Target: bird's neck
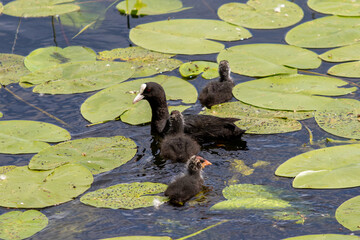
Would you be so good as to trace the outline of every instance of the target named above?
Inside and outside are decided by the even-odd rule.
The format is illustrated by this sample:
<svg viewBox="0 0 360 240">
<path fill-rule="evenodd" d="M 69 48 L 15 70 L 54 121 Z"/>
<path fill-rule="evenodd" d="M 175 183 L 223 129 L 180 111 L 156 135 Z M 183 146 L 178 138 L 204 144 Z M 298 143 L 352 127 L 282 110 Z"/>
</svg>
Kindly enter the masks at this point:
<svg viewBox="0 0 360 240">
<path fill-rule="evenodd" d="M 169 116 L 167 105 L 165 97 L 164 100 L 160 99 L 149 99 L 148 101 L 151 107 L 152 111 L 151 129 L 152 133 L 157 134 L 163 134 L 168 126 Z"/>
<path fill-rule="evenodd" d="M 174 121 L 170 121 L 170 128 L 168 133 L 172 135 L 175 135 L 180 133 L 184 133 L 184 126 L 183 122 Z"/>
<path fill-rule="evenodd" d="M 196 178 L 203 179 L 202 176 L 202 171 L 197 171 L 189 170 L 188 168 L 188 175 Z"/>
</svg>

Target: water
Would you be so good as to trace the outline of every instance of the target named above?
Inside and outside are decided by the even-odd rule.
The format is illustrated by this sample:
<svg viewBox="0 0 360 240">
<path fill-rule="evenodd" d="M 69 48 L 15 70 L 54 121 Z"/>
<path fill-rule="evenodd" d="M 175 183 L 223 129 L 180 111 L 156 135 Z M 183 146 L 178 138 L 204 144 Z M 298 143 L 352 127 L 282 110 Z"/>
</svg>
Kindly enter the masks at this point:
<svg viewBox="0 0 360 240">
<path fill-rule="evenodd" d="M 224 220 L 229 220 L 190 239 L 279 239 L 298 235 L 328 233 L 350 234 L 351 232 L 340 225 L 334 217 L 335 210 L 343 202 L 359 194 L 358 188 L 334 190 L 309 190 L 293 189 L 291 185 L 292 179 L 275 177 L 274 172 L 278 166 L 289 158 L 318 147 L 308 146 L 309 138 L 308 130 L 304 129 L 293 133 L 270 135 L 245 135 L 244 139 L 247 143 L 248 150 L 223 149 L 210 146 L 203 149 L 200 154 L 214 164 L 206 167 L 204 177 L 208 190 L 194 200 L 181 207 L 176 207 L 166 204 L 157 209 L 151 207 L 133 210 L 125 210 L 99 209 L 82 204 L 78 198 L 71 202 L 39 210 L 49 218 L 49 226 L 29 239 L 99 239 L 119 236 L 138 235 L 169 236 L 175 239 L 188 235 Z M 9 89 L 26 101 L 63 120 L 69 126 L 65 126 L 16 98 L 6 90 L 0 88 L 0 109 L 4 114 L 3 120 L 23 119 L 49 122 L 62 126 L 71 132 L 73 139 L 92 137 L 123 135 L 131 138 L 138 144 L 138 152 L 134 159 L 122 166 L 111 171 L 97 175 L 90 191 L 121 183 L 149 181 L 167 183 L 182 171 L 183 166 L 154 158 L 150 142 L 151 138 L 149 125 L 133 126 L 117 121 L 91 127 L 85 127 L 89 123 L 80 115 L 80 106 L 92 93 L 66 95 L 42 96 L 32 93 L 31 89 L 24 89 L 16 85 L 10 85 Z M 98 52 L 115 48 L 132 46 L 128 38 L 127 17 L 123 16 L 113 7 L 107 12 L 106 17 L 99 29 L 95 30 L 88 29 L 72 41 L 71 39 L 79 30 L 64 26 L 64 34 L 59 24 L 55 22 L 56 35 L 54 36 L 50 17 L 37 19 L 31 18 L 21 20 L 14 53 L 25 56 L 35 49 L 50 46 L 67 47 L 67 38 L 71 45 L 87 46 Z M 297 195 L 306 210 L 306 220 L 304 224 L 296 224 L 292 221 L 278 221 L 270 217 L 263 211 L 253 211 L 213 212 L 208 210 L 211 206 L 223 200 L 222 191 L 230 179 L 243 183 L 257 184 L 278 187 Z M 177 13 L 129 19 L 131 28 L 139 24 L 171 18 L 175 19 L 188 18 L 218 19 L 216 13 L 217 8 L 228 1 L 222 0 L 201 0 L 195 1 L 183 0 L 185 7 L 194 7 L 189 10 Z M 11 53 L 16 30 L 19 22 L 18 18 L 0 15 L 0 53 Z M 241 42 L 225 42 L 226 47 L 242 44 L 257 43 L 285 43 L 284 36 L 291 27 L 277 30 L 250 30 L 254 38 Z M 236 175 L 231 169 L 231 164 L 235 159 L 242 160 L 249 166 L 259 160 L 270 162 L 268 166 L 256 169 L 251 176 Z M 26 165 L 33 154 L 13 155 L 0 154 L 0 165 Z M 315 141 L 323 140 L 327 137 L 337 138 L 319 129 L 313 118 L 301 122 L 313 131 Z M 175 58 L 183 61 L 196 60 L 216 61 L 216 54 L 209 55 L 189 56 L 179 55 Z M 311 11 L 303 0 L 295 1 L 305 11 L 304 22 L 324 15 Z M 190 82 L 199 90 L 208 82 L 200 77 Z M 236 83 L 251 80 L 251 78 L 233 74 Z M 332 64 L 323 63 L 317 72 L 325 73 Z M 202 108 L 197 102 L 187 113 L 197 113 Z M 167 74 L 181 77 L 176 70 Z M 0 214 L 10 211 L 10 209 L 0 208 Z M 326 50 L 313 49 L 320 54 Z M 105 6 L 110 5 L 109 1 L 104 1 Z M 358 99 L 358 93 L 353 96 Z"/>
</svg>

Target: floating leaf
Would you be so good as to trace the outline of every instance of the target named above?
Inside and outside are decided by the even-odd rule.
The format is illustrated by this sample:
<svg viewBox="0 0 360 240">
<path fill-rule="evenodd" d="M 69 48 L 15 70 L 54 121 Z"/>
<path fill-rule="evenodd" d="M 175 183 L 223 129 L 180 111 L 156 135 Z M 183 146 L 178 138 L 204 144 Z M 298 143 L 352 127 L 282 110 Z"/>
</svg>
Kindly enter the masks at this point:
<svg viewBox="0 0 360 240">
<path fill-rule="evenodd" d="M 131 77 L 135 71 L 130 64 L 125 62 L 92 61 L 86 62 L 71 62 L 50 68 L 48 68 L 34 72 L 20 79 L 22 83 L 38 85 L 34 87 L 33 92 L 39 93 L 56 94 L 66 94 L 79 93 L 93 91 L 108 87 L 124 81 Z"/>
<path fill-rule="evenodd" d="M 238 45 L 221 51 L 217 57 L 217 61 L 228 60 L 230 64 L 232 72 L 234 72 L 243 75 L 256 77 L 263 76 L 267 76 L 279 74 L 292 74 L 297 72 L 297 70 L 293 68 L 306 69 L 311 69 L 319 67 L 321 63 L 321 59 L 318 59 L 318 55 L 311 51 L 293 46 L 278 44 L 248 44 L 246 45 Z"/>
<path fill-rule="evenodd" d="M 68 140 L 71 138 L 70 133 L 64 129 L 55 125 L 43 122 L 30 121 L 22 120 L 13 120 L 9 121 L 0 121 L 0 153 L 18 154 L 21 153 L 35 153 L 41 150 L 50 146 L 47 142 L 58 142 Z"/>
<path fill-rule="evenodd" d="M 0 206 L 14 208 L 42 208 L 70 201 L 88 189 L 93 181 L 93 177 L 90 171 L 86 168 L 82 166 L 74 164 L 67 164 L 51 170 L 45 171 L 37 171 L 31 170 L 26 166 L 16 168 L 2 175 L 0 182 L 0 190 L 2 193 L 0 196 Z"/>
<path fill-rule="evenodd" d="M 17 167 L 13 165 L 9 165 L 7 166 L 1 166 L 0 169 L 0 174 L 3 174 L 8 172 L 16 168 Z"/>
<path fill-rule="evenodd" d="M 29 71 L 25 68 L 24 63 L 24 57 L 19 55 L 13 54 L 2 54 L 1 52 L 0 57 L 0 84 L 3 85 L 7 85 L 9 84 L 18 82 L 20 78 L 21 77 L 29 73 Z"/>
<path fill-rule="evenodd" d="M 178 19 L 176 20 L 170 20 L 154 22 L 139 25 L 130 30 L 130 39 L 137 45 L 147 49 L 160 52 L 176 54 L 205 54 L 216 53 L 220 51 L 224 48 L 223 44 L 209 40 L 210 39 L 222 41 L 233 41 L 250 38 L 252 36 L 250 32 L 239 26 L 235 26 L 222 21 L 214 20 L 190 19 Z"/>
<path fill-rule="evenodd" d="M 360 186 L 360 179 L 357 177 L 360 173 L 360 166 L 358 160 L 360 156 L 360 144 L 350 144 L 352 145 L 347 145 L 331 147 L 310 151 L 291 158 L 277 168 L 275 173 L 277 176 L 288 177 L 295 177 L 293 183 L 293 187 L 298 188 L 315 188 L 319 189 L 340 188 L 346 188 Z"/>
<path fill-rule="evenodd" d="M 121 236 L 123 237 L 118 237 L 102 239 L 100 240 L 172 240 L 172 238 L 165 236 Z"/>
<path fill-rule="evenodd" d="M 203 61 L 192 61 L 194 62 L 189 62 L 185 63 L 180 66 L 179 71 L 182 76 L 183 77 L 187 78 L 191 78 L 203 73 L 202 76 L 205 79 L 212 79 L 218 77 L 219 77 L 218 68 L 218 64 L 213 62 Z"/>
<path fill-rule="evenodd" d="M 68 163 L 74 163 L 82 165 L 90 170 L 93 174 L 97 174 L 111 170 L 124 164 L 133 158 L 136 153 L 136 144 L 131 139 L 121 136 L 116 136 L 114 137 L 108 137 L 86 138 L 69 141 L 55 145 L 41 151 L 30 160 L 29 168 L 35 170 L 49 170 Z"/>
<path fill-rule="evenodd" d="M 354 235 L 350 235 L 332 234 L 319 234 L 315 235 L 306 235 L 294 237 L 292 237 L 284 239 L 282 240 L 359 240 L 360 238 L 360 237 Z"/>
<path fill-rule="evenodd" d="M 126 183 L 120 184 L 97 190 L 93 192 L 88 193 L 81 197 L 80 200 L 82 203 L 96 207 L 110 208 L 115 209 L 123 208 L 124 209 L 131 209 L 147 207 L 154 206 L 154 201 L 165 202 L 169 199 L 165 197 L 153 195 L 154 194 L 162 193 L 166 190 L 167 186 L 166 184 L 147 182 L 139 183 L 141 182 L 135 182 L 133 183 Z"/>
<path fill-rule="evenodd" d="M 246 4 L 240 3 L 228 3 L 221 6 L 218 10 L 218 14 L 219 18 L 225 21 L 233 24 L 242 26 L 247 28 L 262 29 L 271 29 L 282 28 L 290 26 L 298 22 L 303 18 L 304 14 L 302 10 L 299 6 L 294 3 L 284 0 L 249 0 Z"/>
<path fill-rule="evenodd" d="M 5 5 L 3 13 L 8 15 L 27 18 L 28 17 L 43 17 L 59 15 L 80 10 L 80 8 L 77 4 L 70 3 L 75 1 L 73 0 L 15 0 Z"/>
<path fill-rule="evenodd" d="M 255 170 L 251 168 L 246 165 L 243 160 L 240 160 L 234 159 L 232 163 L 231 162 L 231 166 L 234 171 L 239 173 L 245 176 L 251 175 L 254 171 Z"/>
<path fill-rule="evenodd" d="M 350 88 L 338 88 L 349 84 L 346 82 L 336 78 L 317 76 L 294 74 L 296 75 L 282 75 L 264 78 L 250 81 L 236 85 L 233 90 L 233 93 L 236 98 L 246 103 L 264 108 L 295 111 L 307 111 L 319 109 L 324 105 L 333 101 L 334 99 L 322 96 L 338 96 L 350 93 L 356 90 L 356 87 Z"/>
<path fill-rule="evenodd" d="M 138 4 L 139 0 L 129 0 L 127 1 L 123 1 L 116 5 L 116 7 L 120 12 L 120 13 L 129 15 L 130 14 L 135 16 L 152 15 L 156 15 L 170 13 L 178 12 L 189 8 L 183 8 L 183 3 L 179 0 L 142 0 L 140 5 Z M 127 9 L 127 3 L 129 7 L 128 11 Z"/>
<path fill-rule="evenodd" d="M 360 26 L 360 18 L 354 17 L 328 16 L 306 22 L 295 27 L 289 31 L 286 35 L 285 39 L 288 44 L 308 48 L 329 48 L 341 46 L 350 45 L 359 42 L 360 35 L 360 31 L 357 30 Z"/>
<path fill-rule="evenodd" d="M 176 59 L 171 59 L 174 55 L 159 53 L 151 51 L 138 47 L 130 47 L 126 48 L 119 48 L 108 51 L 99 52 L 98 59 L 112 61 L 116 59 L 120 59 L 129 62 L 135 69 L 135 73 L 133 76 L 134 78 L 139 77 L 144 77 L 172 70 L 178 68 L 182 62 Z"/>
<path fill-rule="evenodd" d="M 360 76 L 360 61 L 354 61 L 356 62 L 351 62 L 339 64 L 332 67 L 328 70 L 328 74 L 334 75 L 337 76 L 355 78 L 359 78 Z"/>
<path fill-rule="evenodd" d="M 357 2 L 353 0 L 309 0 L 307 3 L 310 8 L 316 11 L 321 13 L 328 14 L 344 16 L 360 16 L 360 4 Z"/>
<path fill-rule="evenodd" d="M 147 101 L 141 101 L 134 105 L 132 102 L 140 88 L 140 85 L 147 82 L 156 82 L 162 85 L 165 91 L 168 100 L 181 100 L 185 103 L 195 103 L 197 99 L 197 91 L 193 85 L 179 78 L 171 76 L 160 75 L 155 77 L 136 80 L 119 84 L 103 90 L 88 98 L 81 106 L 81 113 L 85 119 L 94 123 L 103 121 L 112 120 L 120 116 L 123 121 L 123 114 L 127 114 L 124 117 L 127 123 L 133 124 L 148 123 L 151 119 L 151 109 Z"/>
<path fill-rule="evenodd" d="M 29 210 L 24 212 L 18 211 L 13 211 L 0 215 L 0 238 L 9 240 L 12 239 L 24 239 L 29 237 L 35 234 L 45 228 L 48 224 L 48 220 L 46 216 L 40 212 L 36 210 Z"/>
<path fill-rule="evenodd" d="M 40 48 L 33 51 L 27 56 L 25 57 L 24 64 L 30 71 L 34 72 L 38 70 L 44 69 L 57 66 L 61 64 L 72 62 L 92 61 L 96 61 L 96 53 L 91 49 L 86 47 L 78 46 L 70 46 L 63 49 L 59 47 L 52 47 Z"/>
<path fill-rule="evenodd" d="M 315 115 L 315 119 L 319 126 L 324 130 L 334 135 L 346 138 L 355 139 L 360 139 L 360 102 L 356 100 L 352 99 L 337 99 L 330 104 L 326 105 L 321 109 L 316 111 Z"/>
<path fill-rule="evenodd" d="M 337 209 L 335 215 L 337 221 L 342 225 L 347 228 L 351 231 L 359 231 L 360 221 L 360 196 L 356 196 L 356 197 L 350 199 L 341 204 Z"/>
<path fill-rule="evenodd" d="M 347 61 L 360 60 L 360 43 L 356 44 L 354 44 L 342 47 L 341 47 L 327 51 L 319 56 L 319 57 L 325 61 L 332 62 L 343 62 Z"/>
<path fill-rule="evenodd" d="M 3 11 L 3 5 L 0 1 L 0 15 Z"/>
</svg>

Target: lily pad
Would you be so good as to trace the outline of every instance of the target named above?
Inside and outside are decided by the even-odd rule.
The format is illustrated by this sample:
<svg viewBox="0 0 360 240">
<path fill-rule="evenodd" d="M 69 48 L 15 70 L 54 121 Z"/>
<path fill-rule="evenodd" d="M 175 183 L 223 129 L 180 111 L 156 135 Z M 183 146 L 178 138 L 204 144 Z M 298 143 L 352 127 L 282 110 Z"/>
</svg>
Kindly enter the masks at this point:
<svg viewBox="0 0 360 240">
<path fill-rule="evenodd" d="M 98 59 L 112 61 L 116 59 L 120 59 L 126 61 L 132 65 L 135 69 L 135 73 L 133 76 L 134 78 L 141 77 L 145 77 L 164 72 L 173 70 L 179 67 L 182 62 L 176 59 L 171 59 L 174 55 L 159 53 L 151 51 L 138 47 L 130 47 L 126 48 L 119 48 L 108 51 L 99 52 Z"/>
<path fill-rule="evenodd" d="M 4 4 L 0 3 L 0 15 L 3 11 L 3 5 Z"/>
<path fill-rule="evenodd" d="M 339 223 L 350 230 L 351 231 L 359 231 L 360 221 L 360 196 L 356 196 L 356 197 L 350 199 L 341 204 L 337 209 L 335 215 L 336 218 Z"/>
<path fill-rule="evenodd" d="M 308 111 L 320 109 L 324 105 L 332 102 L 335 100 L 324 96 L 341 96 L 356 91 L 357 87 L 347 88 L 339 88 L 348 84 L 348 83 L 340 79 L 329 77 L 294 74 L 296 75 L 281 75 L 254 80 L 239 84 L 234 87 L 233 92 L 234 97 L 246 103 L 264 108 L 294 111 Z"/>
<path fill-rule="evenodd" d="M 21 153 L 35 153 L 50 146 L 47 142 L 57 142 L 69 140 L 71 137 L 69 132 L 62 128 L 55 125 L 43 122 L 30 121 L 22 120 L 12 120 L 10 121 L 0 121 L 0 153 L 18 154 Z"/>
<path fill-rule="evenodd" d="M 294 237 L 292 237 L 284 239 L 282 240 L 359 240 L 360 238 L 360 237 L 354 235 L 350 235 L 332 234 L 318 234 L 314 235 L 306 235 Z"/>
<path fill-rule="evenodd" d="M 121 236 L 123 237 L 118 237 L 102 239 L 100 240 L 172 240 L 172 238 L 165 236 Z"/>
<path fill-rule="evenodd" d="M 21 77 L 29 73 L 29 72 L 24 65 L 24 57 L 19 55 L 13 54 L 0 54 L 0 84 L 3 85 L 7 85 L 13 83 L 15 83 L 19 81 Z"/>
<path fill-rule="evenodd" d="M 149 207 L 154 206 L 154 202 L 166 202 L 169 198 L 153 195 L 164 192 L 168 186 L 166 184 L 147 182 L 139 183 L 141 182 L 135 182 L 133 183 L 125 183 L 112 186 L 94 191 L 86 194 L 80 198 L 80 201 L 85 204 L 97 207 L 109 208 L 116 209 L 122 208 L 123 209 L 133 209 L 138 208 Z"/>
<path fill-rule="evenodd" d="M 243 75 L 257 77 L 274 75 L 279 74 L 292 74 L 297 73 L 297 69 L 312 69 L 320 67 L 321 61 L 316 53 L 305 49 L 293 46 L 278 44 L 248 44 L 246 45 L 238 45 L 221 51 L 217 57 L 217 61 L 228 60 L 230 64 L 232 72 Z"/>
<path fill-rule="evenodd" d="M 183 3 L 179 0 L 141 0 L 143 1 L 135 0 L 129 0 L 127 1 L 123 1 L 116 5 L 116 7 L 120 12 L 120 13 L 129 15 L 130 14 L 134 16 L 152 15 L 156 15 L 170 13 L 178 12 L 189 8 L 183 8 Z M 128 7 L 127 9 L 127 5 L 128 3 Z"/>
<path fill-rule="evenodd" d="M 24 212 L 18 211 L 13 211 L 0 215 L 0 238 L 9 240 L 12 239 L 16 240 L 20 239 L 24 239 L 29 237 L 35 234 L 45 228 L 48 224 L 48 220 L 46 216 L 40 212 L 36 210 L 29 210 Z"/>
<path fill-rule="evenodd" d="M 360 16 L 360 3 L 353 0 L 309 0 L 307 3 L 310 8 L 316 11 L 321 13 L 328 14 L 344 16 Z"/>
<path fill-rule="evenodd" d="M 59 47 L 52 47 L 40 48 L 33 51 L 27 56 L 25 57 L 24 64 L 30 71 L 34 72 L 38 70 L 45 69 L 51 67 L 57 66 L 61 64 L 72 62 L 95 61 L 96 59 L 96 53 L 91 49 L 86 47 L 78 46 L 70 46 L 63 49 Z"/>
<path fill-rule="evenodd" d="M 124 62 L 94 61 L 88 61 L 86 62 L 71 62 L 59 65 L 34 72 L 21 78 L 21 83 L 36 85 L 33 90 L 33 92 L 51 94 L 69 94 L 93 91 L 108 87 L 124 81 L 131 77 L 134 73 L 134 69 L 132 68 L 131 64 Z"/>
<path fill-rule="evenodd" d="M 74 164 L 67 164 L 51 170 L 45 171 L 37 171 L 31 170 L 26 166 L 16 168 L 2 175 L 0 182 L 0 190 L 2 193 L 0 196 L 0 206 L 12 208 L 42 208 L 59 204 L 70 201 L 87 190 L 93 182 L 93 177 L 90 171 L 86 168 L 82 166 Z"/>
<path fill-rule="evenodd" d="M 332 62 L 342 62 L 349 61 L 360 60 L 360 43 L 356 44 L 354 44 L 342 47 L 341 47 L 327 51 L 319 56 L 319 57 L 325 61 Z"/>
<path fill-rule="evenodd" d="M 128 138 L 121 136 L 117 136 L 113 137 L 103 137 L 79 139 L 58 144 L 41 151 L 30 160 L 29 168 L 35 170 L 49 170 L 68 163 L 74 163 L 82 165 L 90 170 L 93 174 L 97 174 L 111 170 L 124 164 L 133 158 L 137 151 L 135 142 Z"/>
<path fill-rule="evenodd" d="M 249 38 L 252 36 L 250 32 L 242 27 L 229 24 L 222 21 L 214 20 L 192 19 L 178 19 L 176 20 L 170 20 L 154 22 L 139 25 L 130 30 L 130 38 L 133 43 L 144 48 L 160 52 L 176 54 L 205 54 L 216 53 L 220 51 L 224 48 L 223 44 L 209 40 L 230 41 L 235 41 Z"/>
<path fill-rule="evenodd" d="M 298 22 L 303 18 L 304 14 L 302 10 L 299 6 L 294 3 L 284 0 L 249 0 L 246 4 L 233 2 L 222 5 L 218 10 L 218 14 L 219 18 L 225 21 L 233 24 L 242 26 L 247 28 L 260 29 L 274 29 L 287 27 L 292 25 Z"/>
<path fill-rule="evenodd" d="M 346 188 L 360 186 L 360 179 L 357 177 L 360 173 L 360 165 L 358 160 L 360 156 L 360 144 L 350 144 L 352 145 L 347 145 L 331 147 L 310 151 L 291 158 L 279 166 L 275 172 L 276 176 L 289 177 L 295 177 L 293 183 L 293 187 L 298 188 L 312 188 L 321 189 Z"/>
<path fill-rule="evenodd" d="M 213 62 L 203 61 L 192 61 L 194 62 L 189 62 L 185 63 L 180 66 L 179 71 L 182 76 L 183 77 L 187 78 L 191 78 L 203 73 L 202 76 L 205 79 L 212 79 L 218 77 L 219 77 L 218 68 L 218 64 Z"/>
<path fill-rule="evenodd" d="M 13 165 L 10 165 L 6 166 L 1 166 L 0 169 L 0 174 L 4 174 L 5 173 L 10 171 L 16 168 L 17 167 Z M 1 175 L 0 176 L 1 179 Z"/>
<path fill-rule="evenodd" d="M 346 138 L 355 139 L 360 139 L 360 102 L 356 100 L 352 99 L 337 99 L 330 104 L 326 105 L 315 113 L 315 119 L 319 126 L 324 130 L 334 135 Z"/>
<path fill-rule="evenodd" d="M 357 30 L 360 26 L 360 18 L 356 17 L 329 16 L 317 19 L 303 23 L 291 29 L 286 35 L 285 39 L 288 44 L 308 48 L 329 48 L 348 45 L 354 44 L 359 42 L 360 36 L 360 31 Z"/>
<path fill-rule="evenodd" d="M 80 8 L 78 5 L 71 3 L 75 0 L 15 0 L 5 5 L 3 13 L 8 15 L 27 18 L 28 17 L 43 17 L 59 15 L 80 10 Z"/>
<path fill-rule="evenodd" d="M 134 105 L 132 102 L 140 88 L 140 85 L 147 82 L 156 82 L 162 85 L 165 90 L 166 94 L 168 100 L 182 100 L 183 103 L 195 103 L 197 99 L 197 91 L 193 85 L 179 78 L 171 76 L 160 75 L 155 77 L 136 80 L 119 84 L 103 90 L 88 98 L 81 106 L 81 113 L 85 119 L 93 123 L 110 120 L 113 120 L 120 116 L 120 119 L 130 124 L 137 124 L 150 122 L 151 118 L 151 109 L 147 101 L 141 101 Z"/>
<path fill-rule="evenodd" d="M 351 62 L 339 64 L 332 67 L 328 70 L 328 74 L 334 75 L 337 76 L 355 78 L 359 78 L 360 76 L 360 61 L 354 61 L 356 62 Z"/>
</svg>

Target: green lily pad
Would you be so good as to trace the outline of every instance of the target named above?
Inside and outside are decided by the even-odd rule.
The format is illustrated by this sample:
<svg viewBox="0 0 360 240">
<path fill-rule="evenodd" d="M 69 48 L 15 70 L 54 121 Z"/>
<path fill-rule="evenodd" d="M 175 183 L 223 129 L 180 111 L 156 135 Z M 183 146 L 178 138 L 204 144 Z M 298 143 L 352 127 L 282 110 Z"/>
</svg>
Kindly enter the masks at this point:
<svg viewBox="0 0 360 240">
<path fill-rule="evenodd" d="M 149 207 L 154 206 L 154 201 L 162 202 L 166 202 L 168 198 L 162 196 L 158 196 L 154 195 L 164 192 L 168 186 L 166 184 L 147 182 L 139 183 L 141 182 L 135 182 L 133 183 L 125 183 L 112 186 L 94 191 L 86 194 L 80 198 L 80 201 L 85 204 L 97 207 L 109 208 L 116 209 L 122 208 L 123 209 L 133 209 L 138 208 Z"/>
<path fill-rule="evenodd" d="M 23 83 L 35 85 L 33 92 L 51 94 L 69 94 L 93 91 L 108 87 L 124 81 L 131 77 L 134 73 L 134 69 L 132 68 L 131 64 L 124 62 L 94 61 L 89 61 L 85 62 L 71 62 L 59 65 L 34 72 L 26 76 L 22 77 L 20 81 Z"/>
<path fill-rule="evenodd" d="M 294 75 L 282 75 L 264 78 L 250 81 L 236 85 L 233 90 L 234 97 L 246 103 L 264 108 L 294 111 L 308 111 L 320 109 L 324 105 L 332 102 L 335 100 L 324 96 L 339 96 L 347 94 L 356 90 L 356 87 L 348 88 L 338 88 L 349 84 L 346 82 L 337 78 L 327 77 L 296 74 Z"/>
<path fill-rule="evenodd" d="M 360 4 L 357 2 L 353 0 L 309 0 L 307 3 L 310 8 L 316 11 L 321 13 L 328 14 L 344 16 L 360 16 Z"/>
<path fill-rule="evenodd" d="M 7 166 L 1 166 L 0 169 L 0 174 L 3 174 L 12 170 L 16 168 L 17 167 L 13 165 L 9 165 Z"/>
<path fill-rule="evenodd" d="M 360 221 L 360 196 L 356 196 L 356 197 L 350 199 L 341 204 L 337 209 L 335 215 L 336 218 L 339 223 L 350 230 L 351 231 L 359 231 Z"/>
<path fill-rule="evenodd" d="M 348 45 L 354 44 L 359 42 L 360 35 L 360 31 L 358 31 L 358 26 L 360 26 L 360 18 L 356 17 L 329 16 L 317 19 L 303 23 L 295 27 L 289 31 L 286 35 L 285 39 L 288 44 L 308 48 L 329 48 Z"/>
<path fill-rule="evenodd" d="M 360 238 L 360 237 L 354 235 L 350 235 L 332 234 L 318 234 L 314 235 L 306 235 L 294 237 L 292 237 L 284 239 L 282 240 L 359 240 Z"/>
<path fill-rule="evenodd" d="M 155 77 L 136 80 L 119 84 L 103 90 L 88 98 L 81 106 L 81 113 L 85 119 L 93 123 L 95 123 L 114 119 L 120 116 L 120 119 L 125 121 L 130 124 L 137 124 L 150 122 L 151 118 L 151 109 L 147 101 L 141 101 L 134 105 L 132 102 L 140 88 L 140 85 L 147 82 L 156 82 L 162 85 L 165 90 L 166 94 L 168 100 L 181 100 L 185 103 L 195 103 L 197 99 L 197 90 L 193 85 L 179 78 L 171 76 L 160 75 Z"/>
<path fill-rule="evenodd" d="M 31 170 L 26 166 L 16 168 L 2 175 L 0 182 L 0 190 L 2 193 L 0 196 L 0 206 L 14 208 L 42 208 L 59 204 L 70 201 L 87 190 L 93 182 L 93 177 L 90 171 L 86 168 L 82 166 L 74 164 L 67 164 L 51 170 L 45 171 L 37 171 Z"/>
<path fill-rule="evenodd" d="M 182 11 L 189 8 L 183 8 L 183 3 L 179 0 L 141 0 L 143 1 L 135 0 L 129 0 L 127 1 L 123 1 L 116 5 L 116 7 L 120 12 L 120 13 L 129 15 L 130 14 L 134 16 L 153 15 L 157 15 L 161 14 L 172 13 Z M 127 7 L 127 3 L 128 5 L 128 10 Z"/>
<path fill-rule="evenodd" d="M 24 57 L 19 55 L 13 54 L 2 54 L 1 52 L 0 57 L 0 84 L 3 85 L 7 85 L 9 84 L 18 82 L 20 78 L 21 77 L 29 73 L 29 72 L 24 65 Z"/>
<path fill-rule="evenodd" d="M 3 5 L 4 4 L 0 3 L 0 15 L 2 13 L 4 8 L 3 9 Z"/>
<path fill-rule="evenodd" d="M 61 64 L 72 62 L 95 61 L 96 59 L 96 53 L 91 49 L 86 47 L 78 46 L 70 46 L 63 49 L 59 47 L 52 47 L 40 48 L 33 51 L 27 56 L 25 57 L 24 64 L 30 71 L 34 72 L 38 70 L 45 69 L 51 67 L 57 66 Z"/>
<path fill-rule="evenodd" d="M 179 71 L 182 76 L 183 77 L 187 78 L 191 78 L 203 73 L 202 76 L 205 79 L 212 79 L 218 77 L 219 77 L 218 68 L 218 64 L 213 62 L 203 61 L 191 61 L 193 62 L 188 62 L 181 65 L 179 69 Z"/>
<path fill-rule="evenodd" d="M 360 60 L 360 43 L 356 44 L 354 44 L 342 47 L 341 47 L 327 51 L 319 56 L 319 57 L 325 61 L 332 62 L 342 62 L 349 61 Z"/>
<path fill-rule="evenodd" d="M 123 237 L 118 237 L 102 239 L 100 240 L 172 240 L 172 238 L 165 236 L 121 236 Z"/>
<path fill-rule="evenodd" d="M 328 70 L 328 74 L 334 75 L 337 76 L 355 78 L 359 78 L 360 76 L 360 61 L 354 61 L 356 62 L 351 62 L 339 64 L 332 67 Z"/>
<path fill-rule="evenodd" d="M 74 163 L 82 165 L 90 170 L 93 174 L 97 174 L 111 170 L 124 164 L 132 159 L 136 153 L 136 144 L 131 139 L 121 136 L 116 136 L 114 137 L 108 137 L 86 138 L 69 141 L 55 145 L 41 151 L 30 159 L 29 168 L 33 170 L 49 170 L 68 163 Z"/>
<path fill-rule="evenodd" d="M 274 75 L 279 74 L 292 74 L 297 73 L 297 69 L 311 69 L 318 68 L 322 61 L 318 59 L 318 55 L 311 51 L 301 48 L 293 46 L 278 44 L 248 44 L 246 45 L 238 45 L 221 51 L 217 57 L 217 61 L 228 60 L 230 64 L 232 72 L 243 75 L 257 77 Z"/>
<path fill-rule="evenodd" d="M 293 183 L 293 187 L 298 188 L 314 188 L 321 189 L 342 188 L 346 188 L 360 186 L 360 179 L 357 177 L 360 172 L 360 166 L 358 162 L 360 155 L 360 144 L 350 144 L 352 145 L 347 145 L 331 147 L 310 151 L 291 158 L 279 166 L 275 172 L 276 176 L 289 177 L 295 177 Z"/>
<path fill-rule="evenodd" d="M 334 135 L 346 138 L 355 139 L 360 139 L 360 102 L 356 100 L 352 99 L 337 99 L 330 104 L 326 105 L 321 109 L 316 111 L 315 115 L 315 119 L 319 126 L 324 130 Z"/>
<path fill-rule="evenodd" d="M 119 48 L 108 51 L 99 52 L 98 59 L 112 61 L 116 59 L 120 59 L 126 61 L 132 65 L 135 69 L 135 73 L 133 76 L 134 78 L 141 77 L 145 77 L 164 72 L 173 70 L 179 67 L 182 62 L 176 59 L 171 59 L 174 55 L 159 53 L 151 51 L 138 47 L 130 47 L 126 48 Z"/>
<path fill-rule="evenodd" d="M 71 137 L 69 132 L 62 128 L 55 125 L 43 122 L 30 121 L 22 120 L 13 120 L 9 121 L 0 121 L 0 153 L 18 154 L 21 153 L 35 153 L 41 150 L 50 146 L 47 142 L 57 142 L 69 140 Z"/>
<path fill-rule="evenodd" d="M 3 13 L 8 15 L 27 18 L 28 17 L 43 17 L 59 15 L 80 10 L 80 6 L 73 4 L 74 0 L 15 0 L 5 5 Z"/>
<path fill-rule="evenodd" d="M 0 238 L 9 240 L 12 239 L 24 239 L 29 237 L 35 234 L 45 228 L 48 224 L 48 220 L 46 216 L 40 212 L 36 210 L 29 210 L 24 212 L 18 211 L 13 211 L 5 213 L 0 216 Z"/>
<path fill-rule="evenodd" d="M 130 38 L 133 43 L 144 48 L 160 52 L 176 54 L 205 54 L 216 53 L 220 51 L 224 48 L 223 44 L 209 40 L 230 41 L 235 41 L 249 38 L 252 36 L 250 32 L 242 27 L 229 24 L 222 21 L 214 20 L 192 19 L 178 19 L 176 20 L 170 20 L 154 22 L 139 25 L 130 30 Z"/>
<path fill-rule="evenodd" d="M 302 10 L 299 6 L 294 3 L 284 0 L 249 0 L 246 4 L 234 2 L 225 4 L 221 6 L 218 10 L 218 14 L 219 18 L 225 21 L 233 24 L 242 26 L 247 28 L 260 29 L 274 29 L 287 27 L 292 25 L 298 22 L 303 18 L 304 14 Z"/>
</svg>

